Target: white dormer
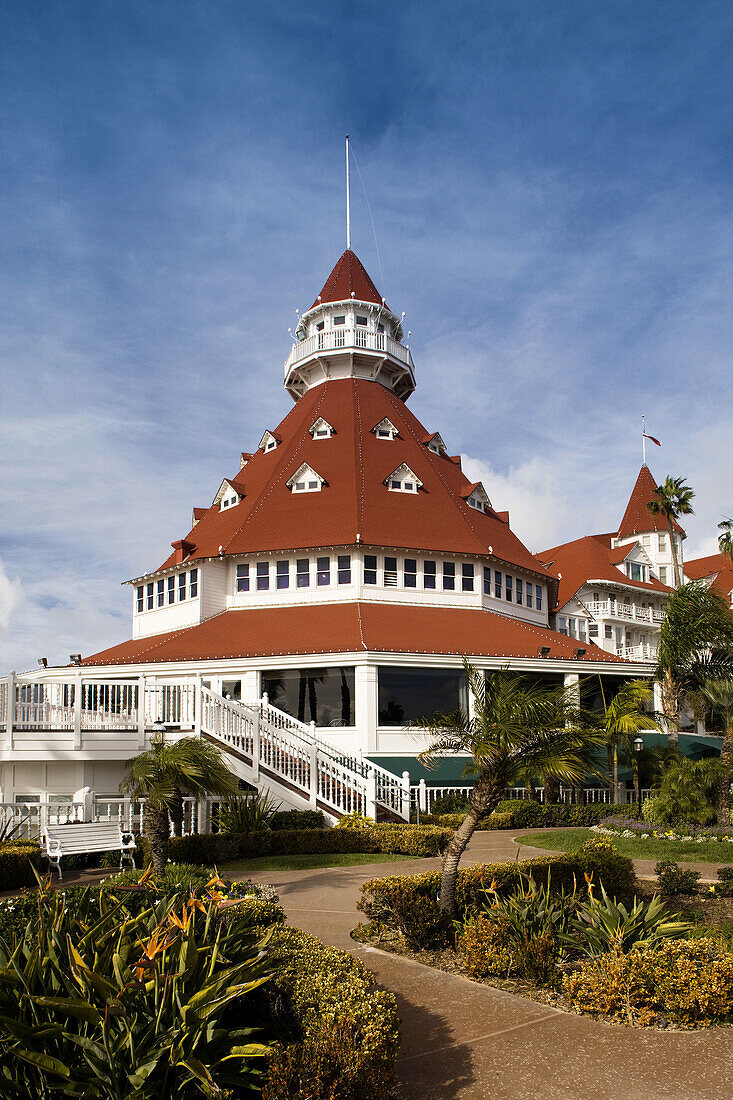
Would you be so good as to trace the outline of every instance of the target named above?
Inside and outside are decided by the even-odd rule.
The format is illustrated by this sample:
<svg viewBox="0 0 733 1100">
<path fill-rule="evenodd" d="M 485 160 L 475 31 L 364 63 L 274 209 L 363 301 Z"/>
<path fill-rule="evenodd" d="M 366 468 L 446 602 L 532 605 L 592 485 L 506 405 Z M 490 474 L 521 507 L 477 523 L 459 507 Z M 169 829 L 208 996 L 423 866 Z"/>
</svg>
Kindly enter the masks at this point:
<svg viewBox="0 0 733 1100">
<path fill-rule="evenodd" d="M 220 511 L 223 511 L 238 504 L 244 495 L 226 478 L 222 483 L 212 503 L 212 508 L 218 504 Z"/>
<path fill-rule="evenodd" d="M 384 481 L 390 491 L 410 493 L 417 493 L 423 484 L 406 464 L 402 464 Z"/>
<path fill-rule="evenodd" d="M 266 453 L 273 450 L 278 446 L 280 439 L 268 430 L 266 430 L 257 448 Z"/>
<path fill-rule="evenodd" d="M 399 431 L 389 419 L 385 418 L 372 428 L 372 433 L 379 439 L 387 439 L 392 440 L 399 436 Z"/>
<path fill-rule="evenodd" d="M 491 506 L 490 500 L 481 482 L 471 485 L 467 491 L 463 494 L 469 506 L 480 512 L 486 512 Z"/>
<path fill-rule="evenodd" d="M 311 436 L 315 439 L 330 438 L 334 433 L 334 429 L 324 418 L 318 418 L 311 426 L 309 430 Z"/>
<path fill-rule="evenodd" d="M 440 434 L 436 432 L 424 439 L 423 442 L 431 452 L 438 454 L 445 454 L 446 450 L 445 444 Z"/>
<path fill-rule="evenodd" d="M 292 493 L 316 492 L 320 491 L 326 482 L 310 465 L 304 463 L 299 468 L 291 477 L 286 484 Z"/>
</svg>

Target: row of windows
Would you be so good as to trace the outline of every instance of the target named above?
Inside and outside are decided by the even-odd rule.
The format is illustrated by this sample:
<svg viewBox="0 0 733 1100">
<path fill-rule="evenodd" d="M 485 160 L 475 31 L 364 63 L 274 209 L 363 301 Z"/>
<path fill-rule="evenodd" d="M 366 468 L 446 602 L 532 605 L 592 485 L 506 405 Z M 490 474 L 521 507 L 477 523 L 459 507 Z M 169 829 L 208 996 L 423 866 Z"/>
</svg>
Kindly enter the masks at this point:
<svg viewBox="0 0 733 1100">
<path fill-rule="evenodd" d="M 313 571 L 310 559 L 297 559 L 293 577 L 291 567 L 293 563 L 288 560 L 275 561 L 274 578 L 268 561 L 257 562 L 252 569 L 248 563 L 239 563 L 236 568 L 236 591 L 239 593 L 270 590 L 272 580 L 274 589 L 281 590 L 290 588 L 292 580 L 295 588 L 306 588 L 314 584 L 318 586 L 327 586 L 333 583 L 334 573 L 337 584 L 349 584 L 352 578 L 351 555 L 338 555 L 335 569 L 329 556 L 317 557 Z"/>
<path fill-rule="evenodd" d="M 184 572 L 159 579 L 155 582 L 149 582 L 145 585 L 138 585 L 136 591 L 136 600 L 137 612 L 149 611 L 179 602 L 188 598 L 192 599 L 198 597 L 198 569 L 192 569 L 188 573 Z"/>
</svg>

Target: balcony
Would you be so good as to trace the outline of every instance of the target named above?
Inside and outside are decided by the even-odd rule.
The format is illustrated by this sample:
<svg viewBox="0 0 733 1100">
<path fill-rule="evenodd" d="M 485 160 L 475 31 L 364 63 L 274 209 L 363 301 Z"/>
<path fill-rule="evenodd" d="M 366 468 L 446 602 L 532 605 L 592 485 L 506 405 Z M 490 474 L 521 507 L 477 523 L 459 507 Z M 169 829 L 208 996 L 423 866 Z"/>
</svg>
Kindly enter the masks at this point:
<svg viewBox="0 0 733 1100">
<path fill-rule="evenodd" d="M 588 604 L 588 608 L 592 616 L 596 618 L 606 618 L 606 617 L 660 624 L 664 621 L 664 611 L 623 603 L 607 601 L 597 601 Z"/>
<path fill-rule="evenodd" d="M 616 651 L 617 655 L 631 661 L 648 661 L 652 662 L 656 661 L 657 655 L 657 649 L 644 642 L 644 644 L 617 646 Z"/>
<path fill-rule="evenodd" d="M 341 351 L 364 351 L 378 355 L 391 357 L 408 368 L 410 374 L 413 374 L 414 366 L 410 350 L 388 335 L 360 327 L 349 329 L 344 327 L 314 334 L 293 346 L 284 368 L 284 376 L 286 380 L 294 367 L 321 353 L 329 353 Z"/>
</svg>

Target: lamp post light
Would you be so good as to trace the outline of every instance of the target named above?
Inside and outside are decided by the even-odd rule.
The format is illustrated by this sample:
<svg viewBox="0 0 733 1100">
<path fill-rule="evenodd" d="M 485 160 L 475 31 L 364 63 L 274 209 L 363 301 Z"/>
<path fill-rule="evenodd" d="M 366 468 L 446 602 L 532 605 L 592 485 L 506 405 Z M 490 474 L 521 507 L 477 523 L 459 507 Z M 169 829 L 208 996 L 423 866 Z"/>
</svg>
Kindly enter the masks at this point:
<svg viewBox="0 0 733 1100">
<path fill-rule="evenodd" d="M 640 736 L 634 740 L 634 749 L 636 753 L 637 792 L 638 814 L 638 818 L 641 819 L 642 811 L 641 777 L 640 770 L 640 754 L 644 747 L 644 739 Z"/>
</svg>

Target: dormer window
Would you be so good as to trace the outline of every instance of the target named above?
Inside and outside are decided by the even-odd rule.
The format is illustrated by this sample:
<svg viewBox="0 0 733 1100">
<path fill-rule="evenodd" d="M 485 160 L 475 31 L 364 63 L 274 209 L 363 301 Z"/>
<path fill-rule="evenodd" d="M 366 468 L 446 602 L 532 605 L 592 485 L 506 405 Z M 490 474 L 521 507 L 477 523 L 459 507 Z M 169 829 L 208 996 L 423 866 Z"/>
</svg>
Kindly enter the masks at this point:
<svg viewBox="0 0 733 1100">
<path fill-rule="evenodd" d="M 368 322 L 368 316 L 358 315 L 356 317 L 356 324 L 359 326 L 367 326 Z"/>
<path fill-rule="evenodd" d="M 372 431 L 378 439 L 385 439 L 394 440 L 399 434 L 398 430 L 392 423 L 392 422 L 385 418 L 373 427 Z"/>
<path fill-rule="evenodd" d="M 468 487 L 462 494 L 466 500 L 469 506 L 480 512 L 486 512 L 491 506 L 489 498 L 480 481 Z"/>
<path fill-rule="evenodd" d="M 240 502 L 243 497 L 243 493 L 239 492 L 230 481 L 225 479 L 222 483 L 214 499 L 212 507 L 219 504 L 220 512 L 234 506 Z M 197 510 L 194 510 L 194 518 L 196 518 L 195 514 Z"/>
<path fill-rule="evenodd" d="M 406 464 L 403 464 L 386 479 L 387 488 L 391 491 L 409 493 L 417 493 L 423 484 Z"/>
<path fill-rule="evenodd" d="M 287 482 L 287 487 L 294 493 L 319 492 L 325 483 L 325 480 L 307 464 L 303 464 Z"/>
<path fill-rule="evenodd" d="M 313 439 L 330 438 L 334 433 L 334 429 L 325 419 L 320 418 L 308 429 Z"/>
<path fill-rule="evenodd" d="M 439 433 L 434 433 L 434 434 L 424 439 L 423 442 L 431 452 L 438 454 L 444 454 L 446 450 L 445 444 Z"/>
<path fill-rule="evenodd" d="M 275 449 L 280 441 L 279 438 L 269 431 L 266 431 L 259 443 L 259 449 L 266 453 L 267 453 Z"/>
</svg>

